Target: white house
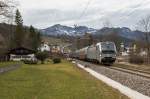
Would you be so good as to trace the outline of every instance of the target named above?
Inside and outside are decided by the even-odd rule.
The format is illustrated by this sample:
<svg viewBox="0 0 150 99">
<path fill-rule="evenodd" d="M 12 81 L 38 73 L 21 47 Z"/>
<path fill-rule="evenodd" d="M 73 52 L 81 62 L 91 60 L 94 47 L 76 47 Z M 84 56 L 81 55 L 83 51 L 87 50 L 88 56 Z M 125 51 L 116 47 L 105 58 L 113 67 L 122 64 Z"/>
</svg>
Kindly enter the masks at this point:
<svg viewBox="0 0 150 99">
<path fill-rule="evenodd" d="M 50 52 L 50 45 L 49 47 L 48 43 L 45 43 L 41 44 L 41 45 L 38 49 L 43 52 L 43 51 L 47 51 Z"/>
<path fill-rule="evenodd" d="M 28 60 L 35 60 L 35 51 L 33 50 L 22 47 L 18 47 L 20 48 L 17 48 L 10 50 L 8 54 L 9 56 L 10 61 L 15 61 Z"/>
<path fill-rule="evenodd" d="M 10 54 L 10 61 L 15 61 L 28 60 L 35 60 L 35 54 L 22 55 Z"/>
</svg>

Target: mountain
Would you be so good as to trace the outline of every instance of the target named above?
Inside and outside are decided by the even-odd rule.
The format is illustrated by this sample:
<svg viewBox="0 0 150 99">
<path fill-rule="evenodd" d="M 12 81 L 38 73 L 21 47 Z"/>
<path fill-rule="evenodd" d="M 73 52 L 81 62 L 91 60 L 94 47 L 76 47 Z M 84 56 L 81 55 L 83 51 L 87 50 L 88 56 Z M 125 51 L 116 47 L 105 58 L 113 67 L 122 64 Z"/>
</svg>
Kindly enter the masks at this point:
<svg viewBox="0 0 150 99">
<path fill-rule="evenodd" d="M 132 40 L 143 40 L 144 36 L 144 33 L 140 31 L 133 31 L 130 29 L 126 27 L 118 28 L 110 28 L 106 27 L 99 29 L 95 29 L 84 26 L 79 26 L 73 27 L 65 26 L 58 24 L 55 25 L 45 29 L 40 30 L 42 33 L 43 34 L 47 36 L 47 35 L 50 36 L 56 36 L 65 35 L 70 37 L 71 36 L 73 37 L 78 36 L 82 36 L 86 33 L 90 33 L 96 37 L 100 37 L 102 35 L 106 35 L 106 36 L 112 33 L 114 33 L 120 36 L 120 37 Z M 15 26 L 12 26 L 12 27 L 9 25 L 4 23 L 0 23 L 0 46 L 7 45 L 4 43 L 8 43 L 6 41 L 11 33 L 15 31 Z"/>
<path fill-rule="evenodd" d="M 87 26 L 76 26 L 75 28 L 61 25 L 59 24 L 57 24 L 48 28 L 44 29 L 41 30 L 43 34 L 51 36 L 63 35 L 74 36 L 81 36 L 85 34 L 83 33 L 93 33 L 97 31 L 96 29 L 85 27 Z"/>
<path fill-rule="evenodd" d="M 55 36 L 61 35 L 74 36 L 82 36 L 86 33 L 90 33 L 94 35 L 107 35 L 115 32 L 116 33 L 120 36 L 128 39 L 132 39 L 134 40 L 141 39 L 142 36 L 143 38 L 143 33 L 140 31 L 133 31 L 130 29 L 126 27 L 118 28 L 111 28 L 105 27 L 101 29 L 97 29 L 89 28 L 85 26 L 77 26 L 73 28 L 74 27 L 65 26 L 58 24 L 55 25 L 41 30 L 44 35 Z"/>
<path fill-rule="evenodd" d="M 143 32 L 139 31 L 133 31 L 130 29 L 126 27 L 118 28 L 110 28 L 106 27 L 101 29 L 99 29 L 96 33 L 95 31 L 94 35 L 108 35 L 112 33 L 115 33 L 120 36 L 128 39 L 137 40 L 142 40 L 140 39 L 144 36 Z"/>
</svg>

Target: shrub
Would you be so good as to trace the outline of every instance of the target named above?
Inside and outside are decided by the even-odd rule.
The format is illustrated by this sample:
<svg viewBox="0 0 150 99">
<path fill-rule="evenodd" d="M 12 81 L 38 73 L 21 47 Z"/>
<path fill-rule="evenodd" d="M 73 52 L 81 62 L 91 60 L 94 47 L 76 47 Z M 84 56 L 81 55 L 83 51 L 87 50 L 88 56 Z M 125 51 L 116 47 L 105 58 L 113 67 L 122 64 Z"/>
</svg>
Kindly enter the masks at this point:
<svg viewBox="0 0 150 99">
<path fill-rule="evenodd" d="M 37 64 L 39 62 L 36 60 L 24 60 L 22 61 L 26 64 Z"/>
<path fill-rule="evenodd" d="M 42 64 L 44 64 L 44 61 L 49 57 L 49 53 L 46 51 L 42 52 L 40 52 L 36 53 L 36 58 L 41 61 Z"/>
<path fill-rule="evenodd" d="M 140 56 L 136 55 L 131 55 L 129 59 L 130 64 L 131 63 L 138 64 L 143 64 L 144 62 L 144 58 Z"/>
<path fill-rule="evenodd" d="M 54 58 L 53 61 L 54 64 L 61 63 L 61 59 L 59 58 Z"/>
</svg>

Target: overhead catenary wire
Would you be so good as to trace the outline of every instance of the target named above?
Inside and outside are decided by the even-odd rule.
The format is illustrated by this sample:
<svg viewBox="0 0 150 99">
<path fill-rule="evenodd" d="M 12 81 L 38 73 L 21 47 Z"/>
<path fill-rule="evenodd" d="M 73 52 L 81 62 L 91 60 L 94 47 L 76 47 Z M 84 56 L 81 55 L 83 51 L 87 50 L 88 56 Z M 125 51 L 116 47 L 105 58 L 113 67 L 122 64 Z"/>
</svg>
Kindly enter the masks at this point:
<svg viewBox="0 0 150 99">
<path fill-rule="evenodd" d="M 86 11 L 87 11 L 90 4 L 91 4 L 92 0 L 88 0 L 88 1 L 84 9 L 83 10 L 75 23 L 75 26 L 78 22 L 77 21 L 81 19 L 86 13 Z"/>
</svg>

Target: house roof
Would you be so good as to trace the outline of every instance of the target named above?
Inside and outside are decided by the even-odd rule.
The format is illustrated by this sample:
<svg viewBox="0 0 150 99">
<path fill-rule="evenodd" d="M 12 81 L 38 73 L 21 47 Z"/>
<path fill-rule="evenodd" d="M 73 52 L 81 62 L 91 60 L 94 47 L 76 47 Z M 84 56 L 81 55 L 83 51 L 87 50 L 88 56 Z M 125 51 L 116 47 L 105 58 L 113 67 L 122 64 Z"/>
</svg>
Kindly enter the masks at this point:
<svg viewBox="0 0 150 99">
<path fill-rule="evenodd" d="M 23 47 L 19 47 L 17 48 L 16 48 L 9 50 L 8 54 L 22 55 L 34 54 L 36 51 L 34 50 Z"/>
</svg>

